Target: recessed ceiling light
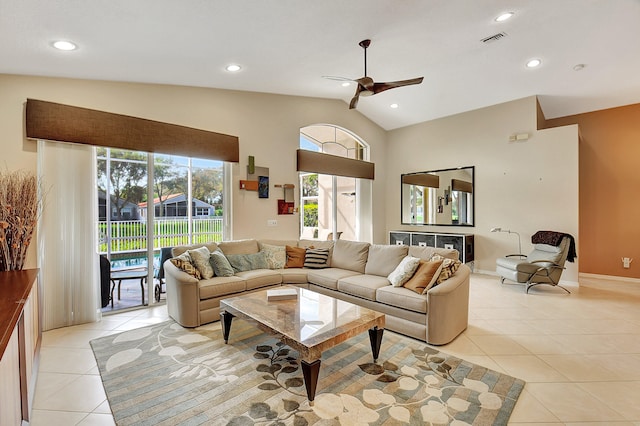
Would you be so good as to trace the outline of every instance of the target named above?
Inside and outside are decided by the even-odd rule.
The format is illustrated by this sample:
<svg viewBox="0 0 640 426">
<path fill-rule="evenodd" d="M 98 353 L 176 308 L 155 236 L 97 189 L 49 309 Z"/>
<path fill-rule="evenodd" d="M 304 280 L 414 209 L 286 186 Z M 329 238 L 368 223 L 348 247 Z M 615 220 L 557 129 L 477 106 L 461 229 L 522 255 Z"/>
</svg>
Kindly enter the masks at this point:
<svg viewBox="0 0 640 426">
<path fill-rule="evenodd" d="M 390 105 L 390 108 L 396 109 L 400 106 L 396 103 L 394 103 Z"/>
<path fill-rule="evenodd" d="M 343 87 L 347 87 L 351 85 L 351 82 L 345 81 L 346 82 L 342 82 L 341 85 Z"/>
<path fill-rule="evenodd" d="M 71 42 L 67 41 L 59 40 L 60 41 L 56 41 L 52 44 L 56 49 L 66 51 L 71 51 L 77 49 L 77 45 Z"/>
<path fill-rule="evenodd" d="M 507 20 L 511 18 L 514 14 L 514 12 L 505 12 L 496 17 L 495 20 L 497 22 L 502 22 Z"/>
<path fill-rule="evenodd" d="M 530 68 L 535 68 L 541 65 L 541 60 L 539 59 L 530 59 L 526 64 L 527 67 Z"/>
<path fill-rule="evenodd" d="M 241 66 L 240 66 L 236 64 L 231 64 L 226 67 L 226 70 L 230 72 L 236 72 L 241 70 Z"/>
</svg>

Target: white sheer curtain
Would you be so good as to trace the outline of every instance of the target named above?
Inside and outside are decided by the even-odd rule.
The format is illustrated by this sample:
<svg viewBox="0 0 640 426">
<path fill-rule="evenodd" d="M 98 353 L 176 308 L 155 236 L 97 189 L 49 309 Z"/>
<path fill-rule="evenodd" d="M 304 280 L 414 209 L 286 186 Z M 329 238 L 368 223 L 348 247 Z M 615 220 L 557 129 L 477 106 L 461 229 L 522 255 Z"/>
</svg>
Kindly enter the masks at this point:
<svg viewBox="0 0 640 426">
<path fill-rule="evenodd" d="M 38 261 L 43 287 L 44 330 L 97 321 L 100 319 L 99 299 L 99 259 L 96 249 L 96 230 L 95 225 L 97 204 L 95 149 L 91 146 L 58 142 L 38 141 L 38 170 L 44 193 L 44 203 L 37 233 L 38 239 Z"/>
</svg>

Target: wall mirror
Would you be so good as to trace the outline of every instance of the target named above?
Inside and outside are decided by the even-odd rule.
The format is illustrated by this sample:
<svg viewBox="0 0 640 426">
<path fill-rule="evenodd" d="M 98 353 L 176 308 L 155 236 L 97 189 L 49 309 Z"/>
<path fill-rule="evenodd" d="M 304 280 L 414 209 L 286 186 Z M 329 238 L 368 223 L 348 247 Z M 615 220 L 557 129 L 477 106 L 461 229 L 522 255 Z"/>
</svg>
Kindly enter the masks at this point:
<svg viewBox="0 0 640 426">
<path fill-rule="evenodd" d="M 459 168 L 437 170 L 405 174 L 401 174 L 401 223 L 409 225 L 435 225 L 458 226 L 474 226 L 474 166 Z"/>
</svg>

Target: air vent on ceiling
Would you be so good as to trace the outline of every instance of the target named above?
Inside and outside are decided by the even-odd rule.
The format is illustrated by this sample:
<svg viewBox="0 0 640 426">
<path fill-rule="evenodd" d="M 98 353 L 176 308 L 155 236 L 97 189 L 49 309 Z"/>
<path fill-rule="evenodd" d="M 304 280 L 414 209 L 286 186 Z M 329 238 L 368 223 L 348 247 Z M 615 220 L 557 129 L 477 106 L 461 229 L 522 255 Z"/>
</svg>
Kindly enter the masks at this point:
<svg viewBox="0 0 640 426">
<path fill-rule="evenodd" d="M 481 42 L 486 43 L 494 42 L 499 40 L 507 36 L 508 35 L 504 32 L 501 32 L 494 35 L 481 39 Z"/>
</svg>

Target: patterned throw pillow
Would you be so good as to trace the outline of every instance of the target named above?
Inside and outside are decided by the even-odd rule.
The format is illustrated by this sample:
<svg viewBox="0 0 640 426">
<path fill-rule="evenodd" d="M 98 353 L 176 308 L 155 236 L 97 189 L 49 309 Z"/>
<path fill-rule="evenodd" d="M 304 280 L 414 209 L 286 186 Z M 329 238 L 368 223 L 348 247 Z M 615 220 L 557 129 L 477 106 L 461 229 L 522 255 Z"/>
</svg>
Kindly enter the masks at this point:
<svg viewBox="0 0 640 426">
<path fill-rule="evenodd" d="M 434 285 L 439 276 L 443 261 L 442 260 L 430 261 L 420 260 L 418 268 L 414 274 L 404 285 L 404 287 L 413 291 L 419 294 L 426 294 L 430 288 Z"/>
<path fill-rule="evenodd" d="M 434 255 L 430 260 L 442 260 L 442 267 L 439 275 L 434 285 L 438 285 L 453 276 L 460 266 L 461 262 L 456 259 L 444 258 L 438 255 Z"/>
<path fill-rule="evenodd" d="M 234 272 L 241 272 L 259 269 L 268 269 L 268 265 L 265 257 L 263 252 L 257 252 L 259 253 L 244 254 L 240 254 L 226 255 L 227 259 L 232 267 Z"/>
<path fill-rule="evenodd" d="M 327 268 L 328 266 L 329 249 L 325 249 L 308 248 L 305 253 L 304 268 L 319 269 Z"/>
<path fill-rule="evenodd" d="M 214 270 L 215 276 L 225 277 L 229 277 L 234 275 L 234 271 L 232 267 L 223 252 L 219 249 L 218 249 L 210 253 L 210 263 Z"/>
<path fill-rule="evenodd" d="M 197 268 L 192 264 L 189 254 L 185 252 L 179 256 L 170 259 L 170 262 L 178 268 L 183 271 L 199 280 L 201 279 L 201 275 Z"/>
<path fill-rule="evenodd" d="M 401 287 L 412 277 L 416 270 L 419 264 L 420 259 L 415 257 L 410 256 L 406 256 L 394 270 L 389 274 L 387 278 L 391 283 L 395 287 Z"/>
<path fill-rule="evenodd" d="M 264 253 L 269 269 L 283 269 L 285 266 L 287 258 L 286 253 L 286 247 L 266 244 L 261 244 L 261 252 Z"/>
<path fill-rule="evenodd" d="M 286 248 L 287 261 L 285 267 L 286 268 L 302 268 L 304 265 L 306 249 L 301 247 L 294 247 L 287 245 Z"/>
<path fill-rule="evenodd" d="M 187 252 L 189 255 L 193 264 L 197 269 L 200 273 L 202 279 L 211 279 L 214 275 L 214 271 L 209 261 L 210 257 L 210 253 L 208 248 L 203 246 L 197 249 L 188 250 Z"/>
</svg>

